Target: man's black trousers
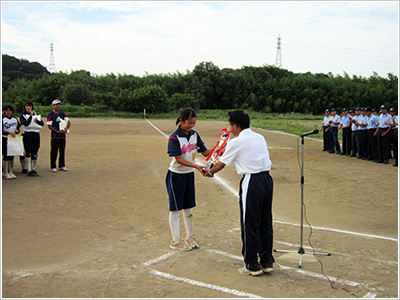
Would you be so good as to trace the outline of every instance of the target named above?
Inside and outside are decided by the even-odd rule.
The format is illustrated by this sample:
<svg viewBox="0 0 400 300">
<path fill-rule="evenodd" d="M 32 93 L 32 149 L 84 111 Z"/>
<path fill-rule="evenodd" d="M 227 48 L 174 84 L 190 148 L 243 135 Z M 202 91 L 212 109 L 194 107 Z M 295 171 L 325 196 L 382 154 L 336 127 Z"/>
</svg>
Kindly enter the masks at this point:
<svg viewBox="0 0 400 300">
<path fill-rule="evenodd" d="M 272 255 L 273 241 L 272 210 L 273 186 L 273 180 L 268 171 L 256 174 L 248 174 L 244 175 L 240 182 L 239 199 L 241 218 L 241 222 L 242 244 L 243 242 L 242 252 L 247 269 L 254 271 L 260 270 L 261 266 L 265 266 L 275 261 Z"/>
</svg>

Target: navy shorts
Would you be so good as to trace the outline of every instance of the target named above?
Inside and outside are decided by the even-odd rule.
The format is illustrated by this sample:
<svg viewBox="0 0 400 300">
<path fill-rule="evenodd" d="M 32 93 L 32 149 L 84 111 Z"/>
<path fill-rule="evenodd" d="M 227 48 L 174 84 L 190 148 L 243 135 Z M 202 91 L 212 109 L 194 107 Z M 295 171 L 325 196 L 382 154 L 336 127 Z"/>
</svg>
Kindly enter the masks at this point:
<svg viewBox="0 0 400 300">
<path fill-rule="evenodd" d="M 166 185 L 169 197 L 169 210 L 173 211 L 192 208 L 196 206 L 195 197 L 195 181 L 194 172 L 183 174 L 176 173 L 168 170 L 166 177 Z"/>
</svg>

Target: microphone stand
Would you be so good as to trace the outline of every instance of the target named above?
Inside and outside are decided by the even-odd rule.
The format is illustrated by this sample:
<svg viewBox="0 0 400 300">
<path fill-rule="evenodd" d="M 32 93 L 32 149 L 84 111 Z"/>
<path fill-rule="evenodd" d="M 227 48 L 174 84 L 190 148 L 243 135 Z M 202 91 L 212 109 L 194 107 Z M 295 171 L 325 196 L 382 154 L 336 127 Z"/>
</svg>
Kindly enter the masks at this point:
<svg viewBox="0 0 400 300">
<path fill-rule="evenodd" d="M 278 250 L 274 249 L 273 251 L 275 252 L 288 253 L 297 253 L 300 255 L 300 259 L 299 268 L 302 268 L 302 255 L 306 254 L 321 255 L 329 256 L 332 254 L 328 253 L 314 253 L 316 252 L 308 253 L 304 251 L 303 244 L 303 207 L 304 203 L 303 201 L 304 181 L 304 135 L 301 135 L 302 141 L 301 140 L 302 148 L 302 152 L 301 173 L 301 206 L 300 237 L 300 246 L 298 250 L 299 251 L 294 251 Z"/>
</svg>

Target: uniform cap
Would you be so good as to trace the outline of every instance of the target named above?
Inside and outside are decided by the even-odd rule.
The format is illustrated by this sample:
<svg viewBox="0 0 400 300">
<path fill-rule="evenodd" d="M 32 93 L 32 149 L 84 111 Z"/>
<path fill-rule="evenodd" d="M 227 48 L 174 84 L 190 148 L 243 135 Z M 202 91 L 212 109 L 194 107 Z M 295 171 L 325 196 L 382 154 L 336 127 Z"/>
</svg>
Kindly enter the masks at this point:
<svg viewBox="0 0 400 300">
<path fill-rule="evenodd" d="M 383 109 L 387 109 L 387 106 L 385 105 L 383 105 L 379 108 Z"/>
<path fill-rule="evenodd" d="M 348 109 L 347 108 L 343 108 L 342 111 L 348 111 Z"/>
<path fill-rule="evenodd" d="M 56 99 L 52 101 L 52 104 L 53 106 L 57 104 L 61 104 L 61 101 L 58 99 Z"/>
<path fill-rule="evenodd" d="M 374 108 L 372 108 L 372 112 L 376 112 L 378 111 Z"/>
<path fill-rule="evenodd" d="M 330 112 L 330 110 L 328 109 L 326 109 L 325 112 Z"/>
<path fill-rule="evenodd" d="M 368 106 L 364 109 L 368 112 L 371 112 L 372 110 L 373 109 L 369 106 Z"/>
<path fill-rule="evenodd" d="M 350 109 L 349 112 L 350 113 L 354 113 L 354 110 Z"/>
<path fill-rule="evenodd" d="M 390 108 L 389 111 L 391 112 L 395 112 L 395 109 L 394 108 Z"/>
<path fill-rule="evenodd" d="M 336 111 L 336 109 L 334 108 L 332 108 L 331 111 Z"/>
<path fill-rule="evenodd" d="M 360 112 L 361 108 L 362 107 L 356 107 L 355 111 L 356 109 L 356 111 L 359 110 Z"/>
</svg>

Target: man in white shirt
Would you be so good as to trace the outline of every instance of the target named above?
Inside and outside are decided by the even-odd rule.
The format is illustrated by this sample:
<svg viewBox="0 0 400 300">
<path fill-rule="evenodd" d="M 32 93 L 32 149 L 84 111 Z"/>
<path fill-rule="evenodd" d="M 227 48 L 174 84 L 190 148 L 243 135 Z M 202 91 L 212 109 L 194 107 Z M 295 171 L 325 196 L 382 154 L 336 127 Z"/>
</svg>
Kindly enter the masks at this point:
<svg viewBox="0 0 400 300">
<path fill-rule="evenodd" d="M 329 121 L 329 127 L 330 125 L 329 134 L 329 149 L 328 153 L 335 153 L 335 148 L 336 150 L 336 154 L 340 154 L 341 153 L 340 149 L 340 145 L 338 139 L 338 128 L 340 124 L 340 120 L 341 120 L 340 116 L 336 114 L 336 109 L 332 107 L 331 112 L 331 118 Z"/>
<path fill-rule="evenodd" d="M 325 111 L 325 116 L 322 122 L 322 125 L 320 131 L 323 132 L 323 150 L 321 151 L 328 151 L 330 147 L 329 144 L 329 122 L 331 118 L 330 111 L 331 110 L 327 109 Z"/>
<path fill-rule="evenodd" d="M 374 135 L 378 137 L 378 159 L 377 163 L 381 163 L 388 164 L 390 156 L 390 146 L 389 133 L 391 129 L 393 122 L 392 115 L 388 114 L 386 105 L 381 105 L 381 114 L 379 117 L 379 124 L 374 134 Z"/>
<path fill-rule="evenodd" d="M 210 169 L 205 170 L 207 174 L 211 177 L 226 166 L 234 163 L 238 174 L 244 174 L 240 182 L 239 197 L 240 210 L 241 214 L 242 252 L 244 257 L 245 267 L 238 269 L 240 274 L 255 276 L 273 271 L 273 267 L 274 259 L 272 255 L 273 239 L 272 214 L 273 180 L 269 173 L 271 166 L 271 162 L 266 140 L 262 135 L 254 132 L 250 129 L 250 118 L 244 111 L 238 110 L 229 113 L 229 121 L 232 134 L 237 137 L 229 141 L 227 145 L 226 150 L 220 160 Z"/>
</svg>

